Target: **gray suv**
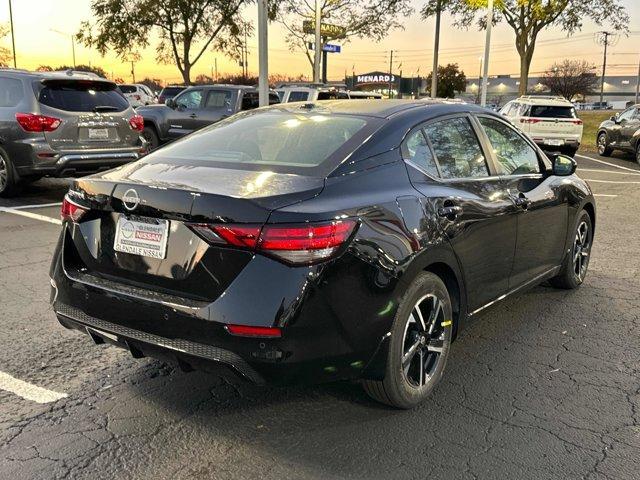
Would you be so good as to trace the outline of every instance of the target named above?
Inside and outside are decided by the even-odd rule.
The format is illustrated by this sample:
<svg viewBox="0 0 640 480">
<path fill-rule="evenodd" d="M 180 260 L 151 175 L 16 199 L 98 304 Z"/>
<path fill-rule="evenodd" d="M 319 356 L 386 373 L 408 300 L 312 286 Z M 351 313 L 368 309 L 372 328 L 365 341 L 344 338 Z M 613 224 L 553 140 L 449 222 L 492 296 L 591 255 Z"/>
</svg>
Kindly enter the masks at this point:
<svg viewBox="0 0 640 480">
<path fill-rule="evenodd" d="M 118 89 L 117 84 L 92 74 L 71 71 L 63 72 L 32 72 L 9 69 L 0 69 L 0 196 L 12 196 L 24 182 L 34 181 L 44 176 L 64 177 L 79 176 L 104 170 L 139 159 L 146 151 L 146 143 L 141 135 L 144 126 L 142 117 L 136 113 Z"/>
</svg>

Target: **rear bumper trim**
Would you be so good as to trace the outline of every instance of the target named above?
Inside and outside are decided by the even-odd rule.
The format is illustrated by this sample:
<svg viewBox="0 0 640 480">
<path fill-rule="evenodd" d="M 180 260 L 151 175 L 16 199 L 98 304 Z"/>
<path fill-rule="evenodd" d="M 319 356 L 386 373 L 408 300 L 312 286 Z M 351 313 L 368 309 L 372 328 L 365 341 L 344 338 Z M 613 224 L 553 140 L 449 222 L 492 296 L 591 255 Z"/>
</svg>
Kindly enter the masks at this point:
<svg viewBox="0 0 640 480">
<path fill-rule="evenodd" d="M 261 375 L 254 370 L 249 364 L 236 353 L 213 346 L 180 339 L 171 339 L 134 329 L 95 318 L 78 309 L 65 304 L 57 303 L 55 307 L 56 314 L 81 326 L 87 331 L 87 327 L 94 329 L 99 333 L 120 337 L 122 342 L 127 345 L 127 340 L 132 340 L 169 350 L 225 364 L 229 366 L 252 382 L 258 384 L 264 384 L 265 382 Z"/>
</svg>

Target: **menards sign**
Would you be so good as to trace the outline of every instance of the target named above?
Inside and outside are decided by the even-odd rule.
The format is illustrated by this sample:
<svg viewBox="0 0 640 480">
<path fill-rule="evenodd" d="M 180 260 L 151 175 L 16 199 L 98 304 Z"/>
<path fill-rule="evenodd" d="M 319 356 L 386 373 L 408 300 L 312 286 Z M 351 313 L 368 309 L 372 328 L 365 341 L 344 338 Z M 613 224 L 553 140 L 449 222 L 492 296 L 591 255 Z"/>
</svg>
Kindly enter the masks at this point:
<svg viewBox="0 0 640 480">
<path fill-rule="evenodd" d="M 395 83 L 396 79 L 395 75 L 391 74 L 387 74 L 380 72 L 374 72 L 369 74 L 357 75 L 356 80 L 356 84 L 384 84 Z"/>
</svg>

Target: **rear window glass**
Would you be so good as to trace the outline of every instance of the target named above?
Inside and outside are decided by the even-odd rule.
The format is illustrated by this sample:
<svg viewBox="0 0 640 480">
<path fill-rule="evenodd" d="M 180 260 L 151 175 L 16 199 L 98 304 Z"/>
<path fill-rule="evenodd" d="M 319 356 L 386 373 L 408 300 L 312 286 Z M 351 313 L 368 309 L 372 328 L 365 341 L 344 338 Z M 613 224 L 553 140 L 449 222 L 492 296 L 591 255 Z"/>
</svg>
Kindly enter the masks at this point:
<svg viewBox="0 0 640 480">
<path fill-rule="evenodd" d="M 49 107 L 61 110 L 73 112 L 88 112 L 93 111 L 98 107 L 107 107 L 118 112 L 126 110 L 129 106 L 128 102 L 117 90 L 115 85 L 106 83 L 85 81 L 77 82 L 64 81 L 62 82 L 49 82 L 43 86 L 38 97 L 40 103 Z"/>
<path fill-rule="evenodd" d="M 205 161 L 244 164 L 296 167 L 315 167 L 321 164 L 367 124 L 367 120 L 358 117 L 316 114 L 299 114 L 280 111 L 256 114 L 253 110 L 217 123 L 190 136 L 165 147 L 157 153 L 163 157 L 188 161 Z"/>
<path fill-rule="evenodd" d="M 0 107 L 15 107 L 23 99 L 23 86 L 21 81 L 16 79 L 0 77 Z"/>
<path fill-rule="evenodd" d="M 176 87 L 166 87 L 162 90 L 161 95 L 166 96 L 174 96 L 176 95 L 185 89 L 186 88 Z"/>
<path fill-rule="evenodd" d="M 532 117 L 545 118 L 577 118 L 575 108 L 567 106 L 568 107 L 560 106 L 551 106 L 535 105 L 531 107 L 530 112 L 528 116 Z"/>
<path fill-rule="evenodd" d="M 119 87 L 122 93 L 133 93 L 137 91 L 136 86 L 132 85 L 119 85 Z"/>
<path fill-rule="evenodd" d="M 303 91 L 293 91 L 291 92 L 290 92 L 288 101 L 291 102 L 305 101 L 307 100 L 309 96 L 309 92 Z"/>
</svg>

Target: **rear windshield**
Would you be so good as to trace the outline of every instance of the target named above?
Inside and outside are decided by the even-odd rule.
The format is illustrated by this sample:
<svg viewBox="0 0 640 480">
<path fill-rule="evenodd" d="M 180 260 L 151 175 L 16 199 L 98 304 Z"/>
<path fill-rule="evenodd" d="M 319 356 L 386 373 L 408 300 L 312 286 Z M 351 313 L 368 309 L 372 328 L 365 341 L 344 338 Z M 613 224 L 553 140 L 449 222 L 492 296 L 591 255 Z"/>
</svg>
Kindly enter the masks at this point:
<svg viewBox="0 0 640 480">
<path fill-rule="evenodd" d="M 122 93 L 133 93 L 137 91 L 136 86 L 132 85 L 119 85 L 119 87 Z"/>
<path fill-rule="evenodd" d="M 533 105 L 531 108 L 530 112 L 528 116 L 532 117 L 545 118 L 577 118 L 576 112 L 574 107 Z"/>
<path fill-rule="evenodd" d="M 199 131 L 158 151 L 156 156 L 181 161 L 180 163 L 207 162 L 230 164 L 231 168 L 263 169 L 266 165 L 277 171 L 300 173 L 319 166 L 354 137 L 362 135 L 363 128 L 371 120 L 360 117 L 340 115 L 297 113 L 276 110 L 267 112 L 253 111 L 244 112 Z M 354 138 L 358 144 L 362 139 Z"/>
<path fill-rule="evenodd" d="M 114 84 L 103 82 L 81 81 L 63 81 L 59 82 L 48 82 L 44 85 L 39 94 L 38 99 L 41 104 L 57 109 L 72 112 L 87 112 L 94 111 L 99 107 L 108 107 L 110 110 L 120 112 L 129 108 L 129 103 L 118 91 Z"/>
<path fill-rule="evenodd" d="M 164 96 L 174 96 L 176 95 L 185 89 L 185 87 L 166 87 L 162 90 L 161 95 Z"/>
</svg>

